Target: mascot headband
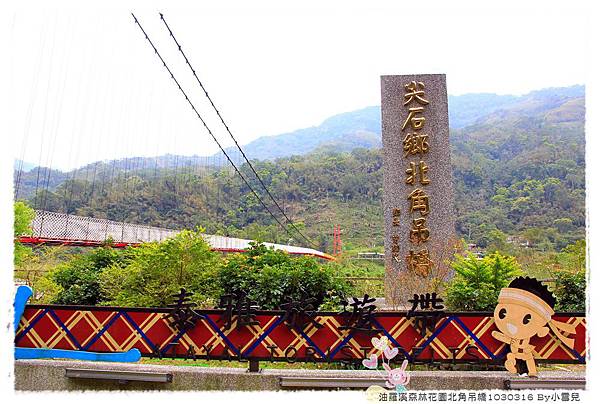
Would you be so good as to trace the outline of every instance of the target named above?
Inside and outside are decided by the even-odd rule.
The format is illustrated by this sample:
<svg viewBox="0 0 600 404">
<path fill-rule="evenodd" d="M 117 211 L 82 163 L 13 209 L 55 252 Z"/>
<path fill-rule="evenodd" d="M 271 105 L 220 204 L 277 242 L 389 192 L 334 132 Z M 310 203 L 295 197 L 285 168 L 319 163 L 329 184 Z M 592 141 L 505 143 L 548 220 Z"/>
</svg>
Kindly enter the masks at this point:
<svg viewBox="0 0 600 404">
<path fill-rule="evenodd" d="M 544 300 L 532 293 L 518 288 L 503 288 L 500 293 L 498 300 L 499 304 L 515 304 L 526 307 L 533 311 L 545 319 L 549 326 L 557 337 L 564 343 L 572 349 L 574 345 L 574 340 L 565 336 L 560 330 L 564 331 L 568 334 L 575 334 L 575 326 L 570 324 L 557 321 L 552 319 L 554 311 Z"/>
</svg>

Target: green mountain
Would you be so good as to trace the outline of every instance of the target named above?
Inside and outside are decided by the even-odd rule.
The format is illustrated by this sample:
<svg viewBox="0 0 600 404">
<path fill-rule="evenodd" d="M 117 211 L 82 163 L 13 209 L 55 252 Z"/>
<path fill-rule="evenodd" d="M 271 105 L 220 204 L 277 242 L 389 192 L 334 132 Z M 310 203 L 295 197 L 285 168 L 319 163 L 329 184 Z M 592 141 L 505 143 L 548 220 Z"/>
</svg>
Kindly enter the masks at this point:
<svg viewBox="0 0 600 404">
<path fill-rule="evenodd" d="M 467 114 L 473 99 L 461 98 L 464 109 L 460 128 L 451 129 L 451 154 L 455 190 L 456 230 L 462 237 L 483 247 L 500 248 L 512 240 L 526 240 L 536 248 L 543 250 L 556 250 L 585 237 L 585 102 L 583 86 L 536 91 L 521 97 L 501 97 L 502 105 L 483 114 L 475 108 Z M 232 170 L 215 163 L 216 159 L 197 160 L 175 156 L 163 157 L 158 160 L 132 159 L 94 163 L 70 173 L 53 173 L 46 193 L 44 188 L 26 197 L 36 207 L 44 206 L 50 210 L 172 228 L 188 228 L 200 225 L 211 233 L 288 243 L 291 236 L 281 229 Z M 332 226 L 340 223 L 346 247 L 383 248 L 382 193 L 382 159 L 378 131 L 378 107 L 372 107 L 330 118 L 323 125 L 280 136 L 294 143 L 304 138 L 302 155 L 256 160 L 253 164 L 272 194 L 289 217 L 325 250 L 329 250 Z M 290 149 L 271 138 L 261 138 L 262 149 L 245 146 L 247 154 L 251 150 L 272 156 Z M 277 211 L 247 165 L 241 165 L 241 170 L 273 212 Z M 29 187 L 35 185 L 37 169 L 26 175 Z M 490 101 L 494 96 L 484 95 Z"/>
</svg>

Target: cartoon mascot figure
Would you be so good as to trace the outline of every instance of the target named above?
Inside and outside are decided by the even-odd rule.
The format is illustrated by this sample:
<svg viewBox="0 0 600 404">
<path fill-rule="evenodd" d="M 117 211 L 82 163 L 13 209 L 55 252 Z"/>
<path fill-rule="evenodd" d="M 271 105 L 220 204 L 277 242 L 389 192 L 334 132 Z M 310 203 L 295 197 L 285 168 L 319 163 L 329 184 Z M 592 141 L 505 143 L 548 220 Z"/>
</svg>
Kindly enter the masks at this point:
<svg viewBox="0 0 600 404">
<path fill-rule="evenodd" d="M 534 356 L 534 346 L 528 343 L 533 336 L 543 337 L 547 335 L 551 329 L 561 342 L 573 349 L 574 340 L 564 335 L 562 331 L 568 334 L 575 334 L 575 327 L 552 319 L 556 300 L 550 291 L 537 280 L 529 277 L 517 277 L 506 287 L 501 290 L 494 313 L 495 324 L 499 331 L 493 331 L 492 336 L 498 340 L 510 345 L 510 352 L 506 355 L 505 368 L 512 373 L 527 374 L 531 377 L 537 377 L 537 371 Z"/>
</svg>

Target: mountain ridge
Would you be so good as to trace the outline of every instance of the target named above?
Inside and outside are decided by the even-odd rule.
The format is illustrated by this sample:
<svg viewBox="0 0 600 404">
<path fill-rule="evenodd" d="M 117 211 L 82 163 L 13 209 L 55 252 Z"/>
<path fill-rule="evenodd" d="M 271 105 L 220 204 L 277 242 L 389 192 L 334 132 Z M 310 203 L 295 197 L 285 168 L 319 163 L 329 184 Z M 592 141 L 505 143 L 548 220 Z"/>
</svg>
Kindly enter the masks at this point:
<svg viewBox="0 0 600 404">
<path fill-rule="evenodd" d="M 363 141 L 366 134 L 371 134 L 371 144 L 378 137 L 377 147 L 381 147 L 381 115 L 379 106 L 370 106 L 358 110 L 337 114 L 324 120 L 320 125 L 276 135 L 260 137 L 243 146 L 246 155 L 251 159 L 268 160 L 295 155 L 303 155 L 322 146 L 335 144 L 339 139 L 343 150 L 350 148 L 348 136 L 352 136 L 359 131 L 363 133 Z M 532 114 L 555 108 L 572 99 L 585 97 L 585 88 L 582 84 L 566 87 L 553 87 L 532 91 L 522 96 L 500 95 L 489 93 L 471 93 L 458 96 L 449 96 L 448 102 L 449 116 L 449 122 L 451 131 L 459 130 L 471 125 L 483 123 L 486 117 L 495 114 L 500 116 L 526 112 Z M 230 147 L 227 152 L 235 150 Z"/>
<path fill-rule="evenodd" d="M 457 96 L 448 96 L 451 137 L 472 125 L 492 125 L 496 122 L 526 115 L 538 115 L 546 112 L 555 123 L 567 122 L 578 119 L 585 110 L 585 85 L 574 85 L 567 87 L 551 87 L 533 91 L 521 96 L 486 93 L 470 93 Z M 321 148 L 349 151 L 356 147 L 376 148 L 381 146 L 380 106 L 369 106 L 357 110 L 336 114 L 324 120 L 321 124 L 276 135 L 262 136 L 242 146 L 249 159 L 268 160 L 297 155 L 304 155 Z M 91 163 L 69 172 L 83 170 L 99 163 L 116 165 L 124 170 L 134 161 L 135 166 L 150 166 L 155 163 L 159 167 L 172 167 L 199 164 L 209 165 L 226 164 L 225 160 L 217 164 L 218 153 L 211 156 L 199 156 L 165 155 L 150 157 L 134 157 Z M 225 149 L 236 164 L 243 163 L 242 156 L 234 146 Z M 35 170 L 37 165 L 23 161 L 23 172 Z M 565 104 L 568 109 L 558 110 Z M 19 166 L 16 159 L 15 170 Z"/>
</svg>

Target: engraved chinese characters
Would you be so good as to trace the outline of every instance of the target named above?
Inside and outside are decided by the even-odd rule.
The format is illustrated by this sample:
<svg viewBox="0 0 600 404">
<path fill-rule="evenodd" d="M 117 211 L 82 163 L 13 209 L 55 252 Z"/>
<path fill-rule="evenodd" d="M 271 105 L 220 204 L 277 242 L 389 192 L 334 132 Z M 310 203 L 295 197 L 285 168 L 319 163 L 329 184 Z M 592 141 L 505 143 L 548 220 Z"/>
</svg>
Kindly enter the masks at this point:
<svg viewBox="0 0 600 404">
<path fill-rule="evenodd" d="M 386 267 L 386 299 L 402 304 L 415 293 L 424 293 L 429 280 L 437 276 L 450 242 L 454 237 L 454 222 L 446 86 L 444 75 L 408 75 L 404 76 L 382 76 L 382 127 L 384 166 L 384 200 Z"/>
<path fill-rule="evenodd" d="M 413 80 L 404 85 L 405 91 L 404 97 L 405 101 L 403 105 L 408 108 L 407 117 L 402 127 L 402 131 L 409 129 L 403 140 L 404 157 L 408 160 L 413 156 L 417 157 L 419 161 L 408 161 L 405 183 L 412 186 L 416 186 L 407 198 L 409 202 L 409 216 L 412 220 L 409 238 L 410 243 L 417 244 L 426 243 L 430 238 L 430 231 L 427 227 L 426 217 L 430 211 L 429 196 L 426 191 L 426 186 L 431 182 L 427 175 L 429 169 L 424 160 L 429 151 L 429 135 L 424 130 L 426 126 L 426 117 L 422 116 L 426 107 L 430 103 L 425 97 L 425 83 Z M 420 276 L 426 277 L 430 274 L 433 263 L 427 246 L 423 245 L 417 252 L 411 248 L 406 256 L 406 266 L 408 270 Z M 414 213 L 418 213 L 421 217 L 413 218 Z"/>
</svg>

